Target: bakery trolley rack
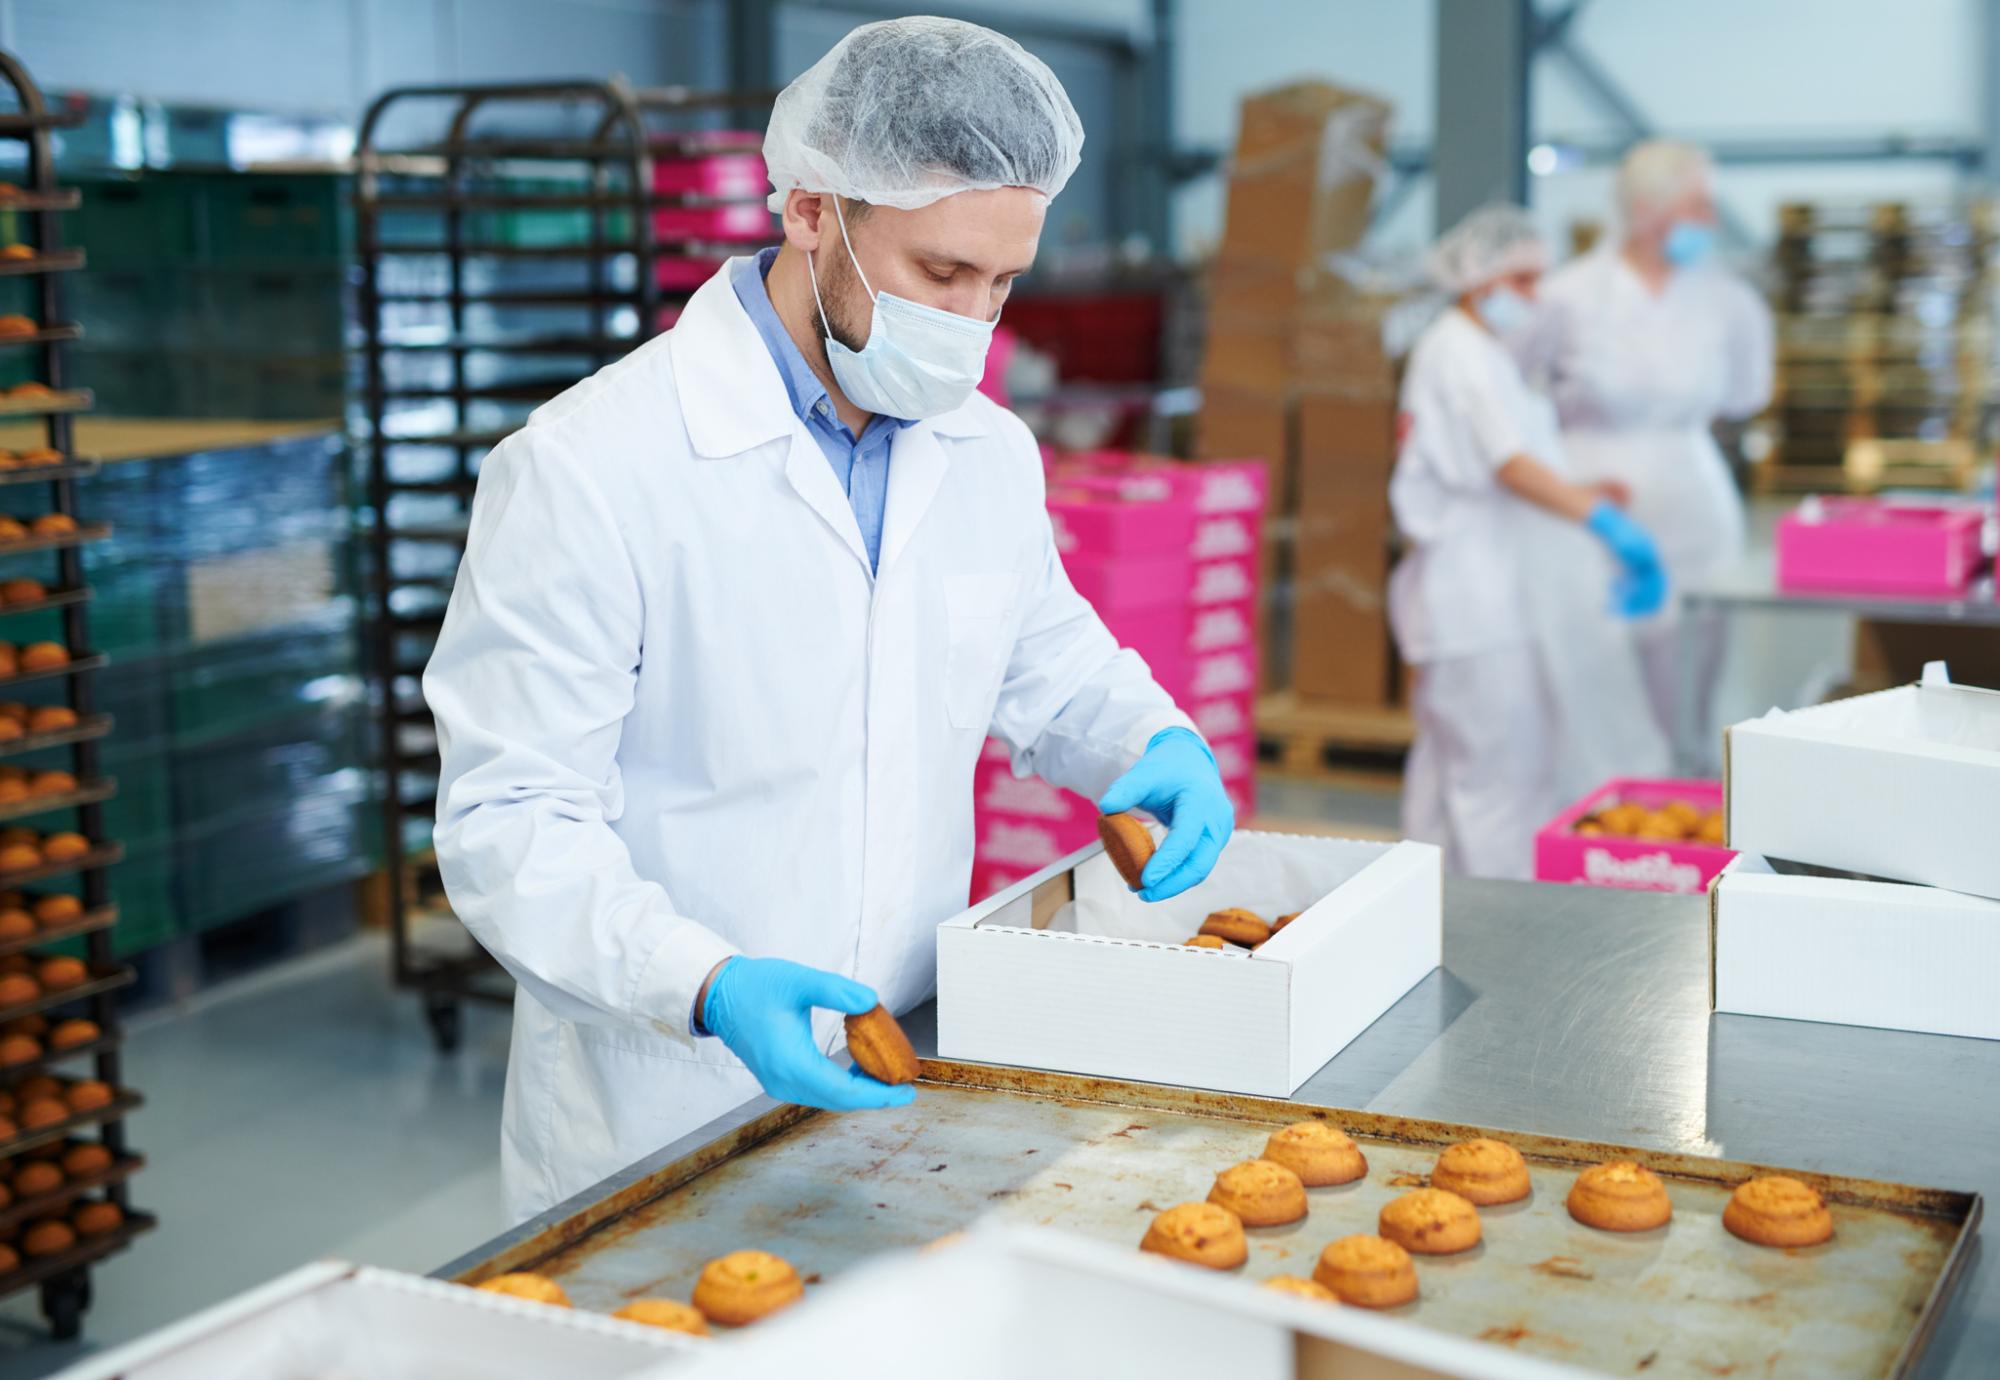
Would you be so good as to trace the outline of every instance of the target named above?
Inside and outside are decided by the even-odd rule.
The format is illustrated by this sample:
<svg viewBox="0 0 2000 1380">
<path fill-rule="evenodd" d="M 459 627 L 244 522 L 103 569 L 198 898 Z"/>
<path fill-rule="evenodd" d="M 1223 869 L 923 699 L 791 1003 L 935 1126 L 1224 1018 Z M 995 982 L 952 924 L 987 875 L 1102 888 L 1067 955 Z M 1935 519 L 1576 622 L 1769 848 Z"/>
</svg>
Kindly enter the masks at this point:
<svg viewBox="0 0 2000 1380">
<path fill-rule="evenodd" d="M 0 960 L 41 957 L 41 946 L 60 939 L 79 945 L 89 974 L 84 982 L 0 1008 L 0 1025 L 35 1016 L 50 1022 L 83 1015 L 98 1027 L 94 1039 L 59 1050 L 49 1049 L 0 1069 L 0 1083 L 11 1089 L 32 1075 L 74 1075 L 80 1064 L 112 1090 L 108 1101 L 56 1123 L 30 1127 L 9 1117 L 0 1140 L 0 1160 L 54 1145 L 95 1141 L 111 1153 L 110 1166 L 0 1208 L 0 1231 L 16 1244 L 20 1263 L 0 1276 L 0 1297 L 38 1287 L 43 1312 L 56 1339 L 74 1338 L 91 1300 L 91 1269 L 155 1225 L 154 1216 L 131 1208 L 128 1180 L 145 1162 L 127 1146 L 124 1120 L 142 1099 L 122 1083 L 117 992 L 133 980 L 133 969 L 117 963 L 111 935 L 117 916 L 105 870 L 122 856 L 119 845 L 105 837 L 102 804 L 117 788 L 100 770 L 99 747 L 113 723 L 93 706 L 93 675 L 106 661 L 91 646 L 83 546 L 108 534 L 108 526 L 80 522 L 71 531 L 0 544 L 9 576 L 54 577 L 43 599 L 0 608 L 0 622 L 21 614 L 56 615 L 68 660 L 57 668 L 0 676 L 0 700 L 21 700 L 71 710 L 73 722 L 0 740 L 0 759 L 45 770 L 59 766 L 74 776 L 74 790 L 0 803 L 6 823 L 81 833 L 91 846 L 84 855 L 0 874 L 0 886 L 47 893 L 74 886 L 82 912 L 24 937 L 0 940 Z M 0 196 L 0 223 L 13 222 L 4 238 L 25 248 L 0 254 L 0 272 L 31 277 L 35 328 L 0 338 L 0 348 L 31 350 L 45 393 L 0 395 L 0 414 L 43 420 L 48 452 L 40 463 L 0 468 L 0 508 L 24 521 L 53 512 L 77 521 L 77 482 L 97 472 L 95 463 L 77 452 L 72 418 L 91 404 L 89 392 L 68 387 L 67 343 L 82 334 L 66 313 L 65 279 L 85 266 L 82 251 L 63 249 L 62 214 L 79 206 L 80 193 L 57 183 L 52 131 L 79 122 L 79 117 L 51 107 L 19 59 L 0 51 L 0 77 L 11 106 L 0 113 L 0 144 L 21 148 L 20 182 Z M 64 1217 L 85 1195 L 99 1191 L 122 1212 L 121 1224 L 50 1254 L 26 1254 L 18 1228 L 47 1217 Z"/>
<path fill-rule="evenodd" d="M 462 1003 L 511 1001 L 507 975 L 452 919 L 430 852 L 440 766 L 434 721 L 420 689 L 464 546 L 480 458 L 549 398 L 670 326 L 695 285 L 726 257 L 772 238 L 758 197 L 659 190 L 654 173 L 662 158 L 756 152 L 760 141 L 728 127 L 738 112 L 768 108 L 769 94 L 638 88 L 619 79 L 390 88 L 371 104 L 359 129 L 355 159 L 359 395 L 357 453 L 364 457 L 369 672 L 384 774 L 384 844 L 394 980 L 419 993 L 437 1046 L 448 1053 L 460 1043 Z M 723 218 L 740 230 L 730 237 L 685 232 Z"/>
</svg>

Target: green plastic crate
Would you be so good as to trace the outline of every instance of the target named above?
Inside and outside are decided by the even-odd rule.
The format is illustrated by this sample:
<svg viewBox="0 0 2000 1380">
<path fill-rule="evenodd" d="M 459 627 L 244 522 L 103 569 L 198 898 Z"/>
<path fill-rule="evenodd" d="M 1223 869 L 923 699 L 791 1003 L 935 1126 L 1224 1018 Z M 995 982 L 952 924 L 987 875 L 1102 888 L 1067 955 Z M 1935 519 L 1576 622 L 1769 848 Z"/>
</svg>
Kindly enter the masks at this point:
<svg viewBox="0 0 2000 1380">
<path fill-rule="evenodd" d="M 68 243 L 85 248 L 93 269 L 190 262 L 199 256 L 202 190 L 199 179 L 153 173 L 127 178 L 82 182 L 80 206 L 64 229 Z"/>
<path fill-rule="evenodd" d="M 211 263 L 341 263 L 350 239 L 350 184 L 344 178 L 323 174 L 248 174 L 207 177 L 204 196 L 207 219 L 207 257 Z"/>
</svg>

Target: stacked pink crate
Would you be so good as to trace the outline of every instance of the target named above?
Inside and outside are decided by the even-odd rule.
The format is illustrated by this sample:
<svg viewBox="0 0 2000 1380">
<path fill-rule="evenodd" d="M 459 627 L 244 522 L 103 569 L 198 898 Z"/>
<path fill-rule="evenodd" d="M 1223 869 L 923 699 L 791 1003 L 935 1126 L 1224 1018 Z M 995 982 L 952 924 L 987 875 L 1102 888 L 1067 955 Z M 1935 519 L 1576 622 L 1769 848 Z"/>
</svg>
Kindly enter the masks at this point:
<svg viewBox="0 0 2000 1380">
<path fill-rule="evenodd" d="M 1193 718 L 1211 745 L 1240 820 L 1254 812 L 1257 572 L 1268 471 L 1262 460 L 1185 465 L 1122 452 L 1094 452 L 1057 459 L 1050 466 L 1048 505 L 1057 546 L 1072 584 L 1093 605 L 1118 642 L 1140 654 L 1156 679 Z M 976 848 L 972 895 L 977 900 L 1095 839 L 1093 803 L 1037 780 L 1013 778 L 1004 746 L 989 741 L 975 784 Z"/>
<path fill-rule="evenodd" d="M 655 279 L 663 292 L 689 294 L 712 276 L 726 258 L 726 247 L 739 244 L 747 249 L 776 241 L 775 223 L 763 200 L 769 190 L 766 166 L 760 152 L 762 135 L 753 131 L 716 131 L 679 136 L 656 152 L 653 165 L 653 192 L 672 201 L 652 212 L 653 234 L 663 251 L 655 262 Z M 680 311 L 676 304 L 662 308 L 661 330 L 667 328 Z"/>
</svg>

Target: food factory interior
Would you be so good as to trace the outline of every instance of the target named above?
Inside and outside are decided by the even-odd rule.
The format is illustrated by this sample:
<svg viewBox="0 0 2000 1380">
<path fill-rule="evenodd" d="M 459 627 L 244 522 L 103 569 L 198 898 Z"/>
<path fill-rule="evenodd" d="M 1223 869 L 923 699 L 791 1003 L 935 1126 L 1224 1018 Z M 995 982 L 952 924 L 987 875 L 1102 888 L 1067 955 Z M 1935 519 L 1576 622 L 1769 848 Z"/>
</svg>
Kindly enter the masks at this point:
<svg viewBox="0 0 2000 1380">
<path fill-rule="evenodd" d="M 1281 1380 L 2000 1377 L 2000 1265 L 1980 1242 L 1986 1193 L 2000 1193 L 2000 509 L 2000 0 L 1014 0 L 904 8 L 851 0 L 0 0 L 0 1380 L 734 1380 L 781 1375 Z"/>
</svg>

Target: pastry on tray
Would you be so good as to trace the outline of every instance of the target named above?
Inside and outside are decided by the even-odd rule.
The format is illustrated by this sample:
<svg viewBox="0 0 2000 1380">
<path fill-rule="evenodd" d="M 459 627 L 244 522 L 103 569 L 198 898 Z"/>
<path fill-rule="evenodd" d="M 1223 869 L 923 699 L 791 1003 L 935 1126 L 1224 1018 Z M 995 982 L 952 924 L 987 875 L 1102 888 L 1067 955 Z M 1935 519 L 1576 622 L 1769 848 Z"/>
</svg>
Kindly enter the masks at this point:
<svg viewBox="0 0 2000 1380">
<path fill-rule="evenodd" d="M 700 1311 L 691 1305 L 664 1298 L 639 1298 L 612 1313 L 612 1317 L 681 1333 L 704 1336 L 710 1334 L 706 1322 Z"/>
<path fill-rule="evenodd" d="M 1577 1222 L 1602 1230 L 1626 1232 L 1648 1230 L 1665 1225 L 1672 1217 L 1672 1204 L 1663 1181 L 1652 1171 L 1631 1161 L 1611 1161 L 1587 1167 L 1579 1174 L 1567 1198 L 1567 1210 Z"/>
<path fill-rule="evenodd" d="M 1314 1280 L 1292 1275 L 1277 1275 L 1263 1281 L 1262 1287 L 1302 1298 L 1325 1303 L 1339 1303 L 1338 1297 L 1330 1288 Z"/>
<path fill-rule="evenodd" d="M 1292 912 L 1277 916 L 1271 923 L 1270 928 L 1273 935 L 1279 932 L 1295 920 L 1303 912 Z"/>
<path fill-rule="evenodd" d="M 1184 946 L 1215 949 L 1223 949 L 1227 947 L 1225 941 L 1215 935 L 1207 934 L 1198 934 L 1183 941 Z"/>
<path fill-rule="evenodd" d="M 1155 851 L 1155 844 L 1150 832 L 1136 816 L 1130 813 L 1099 815 L 1097 827 L 1107 855 L 1130 889 L 1140 889 L 1143 871 Z"/>
<path fill-rule="evenodd" d="M 479 1290 L 559 1307 L 570 1307 L 570 1301 L 565 1291 L 555 1281 L 544 1276 L 528 1272 L 517 1272 L 498 1275 L 476 1285 Z"/>
<path fill-rule="evenodd" d="M 735 1326 L 748 1324 L 797 1302 L 803 1293 L 803 1283 L 792 1265 L 776 1255 L 757 1250 L 739 1250 L 710 1261 L 703 1268 L 692 1295 L 693 1304 L 709 1321 Z"/>
<path fill-rule="evenodd" d="M 78 1234 L 84 1236 L 103 1235 L 115 1230 L 124 1220 L 122 1211 L 116 1204 L 109 1201 L 90 1201 L 78 1208 L 71 1218 L 72 1224 Z"/>
<path fill-rule="evenodd" d="M 1241 1220 L 1226 1208 L 1210 1202 L 1186 1202 L 1162 1211 L 1152 1220 L 1139 1249 L 1213 1269 L 1233 1269 L 1247 1260 L 1247 1242 Z"/>
<path fill-rule="evenodd" d="M 879 1004 L 866 1013 L 846 1016 L 845 1026 L 848 1049 L 858 1067 L 866 1074 L 886 1084 L 908 1084 L 920 1075 L 921 1065 L 907 1036 L 893 1016 Z"/>
<path fill-rule="evenodd" d="M 1368 1166 L 1364 1154 L 1346 1133 L 1324 1121 L 1304 1121 L 1281 1128 L 1269 1137 L 1262 1157 L 1291 1169 L 1308 1187 L 1332 1186 L 1352 1182 L 1365 1176 Z"/>
<path fill-rule="evenodd" d="M 1724 1211 L 1723 1224 L 1735 1236 L 1755 1244 L 1774 1247 L 1798 1247 L 1819 1244 L 1831 1238 L 1834 1228 L 1831 1214 L 1819 1192 L 1797 1179 L 1780 1175 L 1760 1175 L 1737 1187 Z"/>
<path fill-rule="evenodd" d="M 1476 1205 L 1483 1206 L 1515 1202 L 1528 1196 L 1531 1185 L 1525 1160 L 1515 1148 L 1497 1140 L 1478 1138 L 1449 1146 L 1440 1155 L 1430 1175 L 1430 1186 L 1455 1193 Z"/>
<path fill-rule="evenodd" d="M 1307 1215 L 1307 1194 L 1299 1175 L 1283 1165 L 1264 1159 L 1253 1159 L 1229 1167 L 1218 1173 L 1207 1200 L 1234 1213 L 1246 1227 L 1276 1226 L 1300 1220 Z"/>
<path fill-rule="evenodd" d="M 1481 1238 L 1481 1224 L 1474 1204 L 1454 1193 L 1439 1188 L 1422 1188 L 1409 1191 L 1388 1202 L 1380 1211 L 1377 1228 L 1382 1236 L 1412 1252 L 1422 1254 L 1452 1254 L 1472 1248 Z"/>
<path fill-rule="evenodd" d="M 1411 1256 L 1402 1246 L 1378 1236 L 1359 1234 L 1339 1238 L 1323 1249 L 1312 1276 L 1345 1303 L 1368 1308 L 1387 1308 L 1407 1303 L 1417 1297 L 1418 1283 Z"/>
<path fill-rule="evenodd" d="M 1239 947 L 1252 948 L 1268 939 L 1271 932 L 1269 925 L 1253 912 L 1242 908 L 1228 908 L 1211 913 L 1202 923 L 1199 933 L 1213 935 Z"/>
</svg>

